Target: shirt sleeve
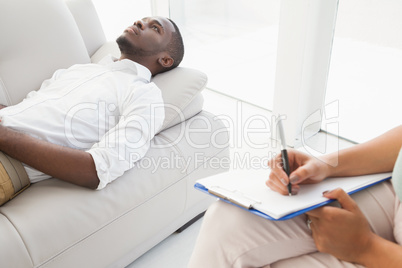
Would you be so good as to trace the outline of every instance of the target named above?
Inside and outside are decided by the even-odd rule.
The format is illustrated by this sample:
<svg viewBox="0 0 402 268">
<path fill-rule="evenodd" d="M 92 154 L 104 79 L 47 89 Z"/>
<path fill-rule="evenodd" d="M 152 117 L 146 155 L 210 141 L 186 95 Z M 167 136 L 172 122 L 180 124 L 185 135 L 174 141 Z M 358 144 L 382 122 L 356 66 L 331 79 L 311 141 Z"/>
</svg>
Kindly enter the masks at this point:
<svg viewBox="0 0 402 268">
<path fill-rule="evenodd" d="M 105 134 L 98 143 L 94 144 L 88 151 L 93 157 L 100 182 L 97 189 L 101 189 L 114 180 L 122 175 L 126 171 L 132 168 L 135 162 L 144 157 L 150 146 L 150 142 L 162 126 L 165 115 L 162 96 L 160 91 L 154 83 L 147 83 L 138 87 L 132 86 L 129 96 L 125 98 L 121 108 L 121 115 L 118 123 Z"/>
</svg>

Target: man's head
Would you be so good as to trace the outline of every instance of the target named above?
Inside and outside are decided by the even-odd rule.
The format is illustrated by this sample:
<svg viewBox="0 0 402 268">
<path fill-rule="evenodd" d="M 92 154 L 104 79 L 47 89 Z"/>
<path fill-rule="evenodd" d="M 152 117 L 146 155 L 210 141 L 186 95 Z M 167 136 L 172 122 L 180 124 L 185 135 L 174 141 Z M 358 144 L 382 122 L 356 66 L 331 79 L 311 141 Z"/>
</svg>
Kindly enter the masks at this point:
<svg viewBox="0 0 402 268">
<path fill-rule="evenodd" d="M 146 17 L 136 22 L 125 30 L 121 36 L 116 40 L 119 46 L 121 53 L 121 59 L 129 59 L 145 66 L 149 69 L 153 75 L 173 69 L 179 65 L 184 55 L 184 47 L 182 38 L 179 30 L 175 23 L 169 19 L 161 17 Z"/>
</svg>

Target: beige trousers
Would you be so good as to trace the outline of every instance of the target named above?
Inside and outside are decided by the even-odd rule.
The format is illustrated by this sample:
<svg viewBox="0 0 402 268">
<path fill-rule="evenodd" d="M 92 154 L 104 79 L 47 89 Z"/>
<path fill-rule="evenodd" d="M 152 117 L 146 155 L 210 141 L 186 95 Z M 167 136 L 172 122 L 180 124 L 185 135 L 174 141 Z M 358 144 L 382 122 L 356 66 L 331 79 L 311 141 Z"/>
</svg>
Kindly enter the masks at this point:
<svg viewBox="0 0 402 268">
<path fill-rule="evenodd" d="M 286 221 L 269 221 L 244 210 L 221 201 L 216 201 L 208 210 L 204 217 L 202 225 L 188 268 L 198 267 L 203 268 L 250 267 L 341 267 L 361 267 L 361 266 L 341 261 L 328 254 L 317 252 L 311 233 L 306 224 L 306 215 L 301 215 Z M 399 208 L 399 201 L 394 192 L 390 182 L 385 182 L 352 195 L 355 200 L 367 218 L 373 231 L 379 235 L 391 241 L 402 242 L 402 212 Z"/>
</svg>

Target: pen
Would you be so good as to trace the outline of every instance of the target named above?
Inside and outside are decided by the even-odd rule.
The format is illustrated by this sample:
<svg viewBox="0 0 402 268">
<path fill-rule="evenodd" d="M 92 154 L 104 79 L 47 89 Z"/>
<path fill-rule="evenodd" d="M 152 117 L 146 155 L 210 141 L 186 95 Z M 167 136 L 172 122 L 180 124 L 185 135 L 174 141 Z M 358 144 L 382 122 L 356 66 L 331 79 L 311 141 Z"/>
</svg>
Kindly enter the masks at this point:
<svg viewBox="0 0 402 268">
<path fill-rule="evenodd" d="M 281 154 L 283 166 L 283 168 L 288 177 L 289 177 L 290 173 L 290 170 L 288 156 L 286 148 L 286 144 L 283 127 L 281 117 L 279 116 L 278 126 L 281 143 Z M 292 188 L 290 181 L 289 182 L 287 186 L 289 196 L 291 196 Z"/>
</svg>

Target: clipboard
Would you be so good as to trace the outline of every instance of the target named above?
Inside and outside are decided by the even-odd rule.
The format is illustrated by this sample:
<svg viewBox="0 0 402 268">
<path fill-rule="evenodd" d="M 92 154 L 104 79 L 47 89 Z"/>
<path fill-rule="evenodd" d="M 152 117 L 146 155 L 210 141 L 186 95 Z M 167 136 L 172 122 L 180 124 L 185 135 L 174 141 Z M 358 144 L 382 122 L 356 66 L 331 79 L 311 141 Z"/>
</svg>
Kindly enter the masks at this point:
<svg viewBox="0 0 402 268">
<path fill-rule="evenodd" d="M 246 170 L 244 171 L 230 171 L 206 178 L 198 180 L 194 186 L 198 190 L 218 198 L 223 201 L 248 211 L 256 215 L 272 221 L 278 221 L 287 220 L 319 207 L 329 204 L 336 200 L 324 198 L 322 195 L 323 189 L 332 190 L 339 187 L 345 190 L 348 194 L 352 194 L 385 181 L 391 179 L 391 173 L 373 174 L 353 177 L 329 178 L 317 184 L 302 185 L 298 195 L 290 196 L 284 196 L 272 191 L 264 184 L 269 175 L 269 170 L 258 171 L 252 170 Z M 283 210 L 278 213 L 275 209 L 283 201 L 290 206 L 283 206 Z M 257 178 L 249 179 L 253 176 L 258 176 Z M 302 200 L 302 204 L 297 204 Z"/>
</svg>

